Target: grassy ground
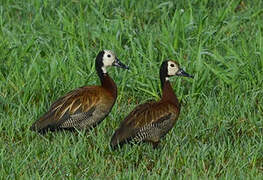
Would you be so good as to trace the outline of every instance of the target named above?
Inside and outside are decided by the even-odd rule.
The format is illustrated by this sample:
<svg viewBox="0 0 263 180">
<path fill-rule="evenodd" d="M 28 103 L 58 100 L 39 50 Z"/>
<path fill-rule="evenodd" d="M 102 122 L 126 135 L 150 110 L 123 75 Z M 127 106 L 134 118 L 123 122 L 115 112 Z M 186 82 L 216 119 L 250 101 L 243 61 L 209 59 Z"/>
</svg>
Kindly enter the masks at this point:
<svg viewBox="0 0 263 180">
<path fill-rule="evenodd" d="M 262 179 L 263 173 L 263 42 L 263 2 L 259 0 L 232 0 L 212 1 L 184 0 L 174 3 L 170 1 L 165 2 L 156 0 L 132 1 L 104 1 L 100 0 L 82 2 L 75 0 L 20 1 L 10 0 L 2 0 L 0 4 L 0 137 L 0 179 L 57 178 L 77 179 L 82 178 L 118 178 L 122 179 L 133 178 L 160 178 L 165 179 L 169 177 L 192 178 L 252 178 Z M 41 136 L 29 130 L 30 125 L 47 110 L 51 103 L 65 93 L 80 86 L 99 83 L 94 67 L 95 55 L 102 49 L 113 49 L 121 60 L 130 66 L 130 71 L 112 68 L 109 72 L 118 86 L 118 100 L 109 116 L 95 129 L 86 134 L 82 132 L 75 133 L 63 132 Z M 125 116 L 139 103 L 159 98 L 160 85 L 158 72 L 161 62 L 167 58 L 176 59 L 187 72 L 194 75 L 195 79 L 174 78 L 172 84 L 176 93 L 183 103 L 181 114 L 176 126 L 162 141 L 159 149 L 155 150 L 148 144 L 137 146 L 126 145 L 123 149 L 112 152 L 109 147 L 109 141 L 114 131 Z"/>
</svg>

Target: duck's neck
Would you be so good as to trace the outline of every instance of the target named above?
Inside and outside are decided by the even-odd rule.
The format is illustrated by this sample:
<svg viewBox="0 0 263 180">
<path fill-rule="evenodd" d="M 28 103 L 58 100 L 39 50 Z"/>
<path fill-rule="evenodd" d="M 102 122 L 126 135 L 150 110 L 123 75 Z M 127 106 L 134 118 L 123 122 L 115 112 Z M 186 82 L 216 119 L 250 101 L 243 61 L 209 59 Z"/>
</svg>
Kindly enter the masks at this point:
<svg viewBox="0 0 263 180">
<path fill-rule="evenodd" d="M 117 87 L 115 83 L 112 78 L 107 74 L 109 73 L 104 73 L 100 76 L 101 86 L 110 92 L 113 96 L 115 99 L 117 96 Z"/>
<path fill-rule="evenodd" d="M 167 80 L 163 81 L 162 82 L 162 96 L 161 100 L 164 101 L 168 101 L 178 106 L 179 106 L 179 102 L 173 90 L 169 81 Z"/>
</svg>

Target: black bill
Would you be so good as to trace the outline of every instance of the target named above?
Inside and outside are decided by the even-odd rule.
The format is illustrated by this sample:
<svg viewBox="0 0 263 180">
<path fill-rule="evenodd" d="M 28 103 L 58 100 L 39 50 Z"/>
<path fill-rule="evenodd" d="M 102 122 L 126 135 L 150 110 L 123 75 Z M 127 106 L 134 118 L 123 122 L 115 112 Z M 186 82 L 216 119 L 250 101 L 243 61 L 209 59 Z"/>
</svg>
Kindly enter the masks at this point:
<svg viewBox="0 0 263 180">
<path fill-rule="evenodd" d="M 187 73 L 182 69 L 181 69 L 175 74 L 178 76 L 182 76 L 192 78 L 194 78 L 194 76 L 190 75 Z"/>
<path fill-rule="evenodd" d="M 118 59 L 116 57 L 116 59 L 113 64 L 113 66 L 119 67 L 125 69 L 129 69 L 129 67 L 124 64 Z"/>
</svg>

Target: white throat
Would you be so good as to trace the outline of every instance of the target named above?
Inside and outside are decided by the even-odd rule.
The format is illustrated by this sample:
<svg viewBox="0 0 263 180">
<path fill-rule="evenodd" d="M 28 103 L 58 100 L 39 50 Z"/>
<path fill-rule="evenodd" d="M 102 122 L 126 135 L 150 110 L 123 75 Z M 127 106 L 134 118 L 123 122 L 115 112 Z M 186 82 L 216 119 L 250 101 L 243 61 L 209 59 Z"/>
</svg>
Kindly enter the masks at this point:
<svg viewBox="0 0 263 180">
<path fill-rule="evenodd" d="M 168 81 L 169 81 L 169 77 L 165 77 L 165 80 Z"/>
<path fill-rule="evenodd" d="M 107 73 L 106 67 L 104 66 L 101 67 L 101 68 L 104 74 Z"/>
</svg>

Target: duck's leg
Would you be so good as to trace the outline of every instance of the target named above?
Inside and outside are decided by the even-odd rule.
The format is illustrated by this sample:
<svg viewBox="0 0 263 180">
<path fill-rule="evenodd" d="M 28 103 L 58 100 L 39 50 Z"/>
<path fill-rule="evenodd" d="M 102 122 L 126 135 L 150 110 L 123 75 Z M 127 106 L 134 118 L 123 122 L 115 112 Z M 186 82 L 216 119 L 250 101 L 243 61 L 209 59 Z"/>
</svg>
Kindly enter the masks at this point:
<svg viewBox="0 0 263 180">
<path fill-rule="evenodd" d="M 160 142 L 161 141 L 156 141 L 158 142 L 152 142 L 153 149 L 156 149 L 160 146 L 158 146 Z"/>
<path fill-rule="evenodd" d="M 160 139 L 158 137 L 154 137 L 156 138 L 146 139 L 143 141 L 148 142 L 152 144 L 153 148 L 153 149 L 157 149 L 160 142 Z"/>
</svg>

